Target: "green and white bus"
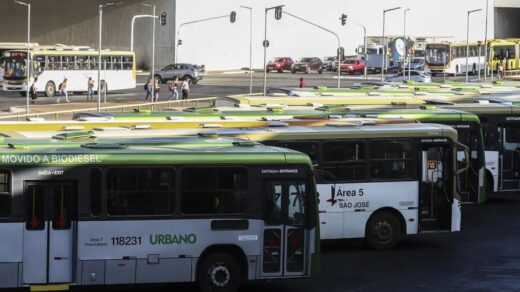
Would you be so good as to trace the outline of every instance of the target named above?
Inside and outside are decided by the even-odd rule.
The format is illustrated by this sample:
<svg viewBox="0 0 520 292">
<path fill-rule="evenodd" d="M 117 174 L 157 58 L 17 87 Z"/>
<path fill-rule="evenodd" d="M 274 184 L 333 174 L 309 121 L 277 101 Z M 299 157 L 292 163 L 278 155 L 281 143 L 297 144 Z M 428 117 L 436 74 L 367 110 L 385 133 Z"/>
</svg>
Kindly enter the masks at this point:
<svg viewBox="0 0 520 292">
<path fill-rule="evenodd" d="M 198 134 L 204 137 L 218 139 L 223 136 L 235 137 L 296 150 L 309 155 L 318 172 L 317 179 L 318 184 L 321 239 L 366 238 L 370 246 L 377 249 L 386 249 L 394 247 L 404 235 L 437 232 L 451 232 L 460 231 L 461 216 L 458 177 L 464 173 L 469 166 L 467 148 L 457 142 L 457 131 L 445 125 L 420 123 L 412 124 L 391 124 L 375 125 L 369 122 L 362 124 L 336 122 L 327 126 L 313 127 L 284 127 L 281 123 L 274 127 L 206 129 L 152 129 L 133 132 L 131 139 L 145 145 L 168 145 L 170 137 Z M 110 142 L 112 138 L 123 139 L 129 135 L 128 131 L 114 132 L 97 132 L 89 138 L 101 142 Z M 61 138 L 55 143 L 68 143 Z M 457 152 L 464 148 L 464 156 Z M 69 143 L 75 143 L 72 138 Z"/>
<path fill-rule="evenodd" d="M 309 156 L 290 150 L 266 146 L 238 139 L 210 139 L 198 137 L 169 139 L 169 146 L 153 145 L 93 142 L 58 146 L 52 143 L 32 144 L 30 140 L 2 143 L 0 150 L 1 161 L 0 176 L 0 288 L 30 287 L 35 289 L 60 290 L 71 286 L 187 282 L 197 282 L 202 291 L 235 291 L 241 281 L 247 280 L 309 277 L 318 269 L 319 245 L 318 213 L 313 170 Z"/>
</svg>

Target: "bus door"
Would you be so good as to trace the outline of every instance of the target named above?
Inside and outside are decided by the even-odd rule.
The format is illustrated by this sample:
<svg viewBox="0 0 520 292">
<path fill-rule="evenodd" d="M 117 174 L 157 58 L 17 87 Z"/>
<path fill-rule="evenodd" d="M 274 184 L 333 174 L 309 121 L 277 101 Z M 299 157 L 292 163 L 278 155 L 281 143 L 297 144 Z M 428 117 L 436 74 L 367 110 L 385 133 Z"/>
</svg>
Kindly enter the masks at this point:
<svg viewBox="0 0 520 292">
<path fill-rule="evenodd" d="M 459 227 L 458 223 L 460 218 L 457 214 L 451 214 L 455 211 L 460 213 L 459 206 L 455 204 L 453 190 L 453 173 L 452 175 L 453 164 L 451 148 L 448 144 L 438 145 L 423 145 L 421 151 L 422 160 L 421 167 L 422 177 L 419 196 L 419 232 L 444 231 L 457 231 Z"/>
<path fill-rule="evenodd" d="M 73 268 L 73 241 L 75 213 L 74 203 L 76 199 L 76 185 L 72 182 L 34 181 L 26 181 L 24 185 L 25 193 L 25 221 L 23 253 L 23 284 L 67 283 L 72 282 Z"/>
<path fill-rule="evenodd" d="M 498 127 L 501 134 L 501 144 L 502 152 L 500 156 L 500 179 L 499 190 L 516 190 L 520 189 L 520 129 L 517 124 L 507 124 Z"/>
<path fill-rule="evenodd" d="M 263 232 L 262 277 L 270 277 L 293 276 L 304 275 L 307 267 L 308 254 L 306 252 L 308 244 L 309 236 L 306 226 L 308 221 L 305 216 L 307 212 L 305 203 L 306 197 L 306 185 L 303 181 L 293 180 L 270 180 L 265 183 L 267 198 L 265 199 L 264 212 L 264 220 L 266 225 Z"/>
</svg>

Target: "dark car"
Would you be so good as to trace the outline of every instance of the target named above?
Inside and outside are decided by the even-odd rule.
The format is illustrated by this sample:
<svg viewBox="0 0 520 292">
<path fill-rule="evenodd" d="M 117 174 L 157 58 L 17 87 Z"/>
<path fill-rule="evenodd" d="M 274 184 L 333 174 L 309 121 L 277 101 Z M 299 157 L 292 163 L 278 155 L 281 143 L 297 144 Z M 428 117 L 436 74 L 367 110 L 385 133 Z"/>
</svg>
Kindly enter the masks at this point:
<svg viewBox="0 0 520 292">
<path fill-rule="evenodd" d="M 293 64 L 291 71 L 292 73 L 301 72 L 308 73 L 313 72 L 317 72 L 321 74 L 323 71 L 323 64 L 321 60 L 319 58 L 315 57 L 306 57 L 302 58 L 297 62 Z"/>
<path fill-rule="evenodd" d="M 203 78 L 204 67 L 193 64 L 179 63 L 181 64 L 172 64 L 168 65 L 161 69 L 155 71 L 154 76 L 160 83 L 165 83 L 169 80 L 174 80 L 176 77 L 180 80 L 187 80 L 192 83 L 196 83 Z"/>
<path fill-rule="evenodd" d="M 268 72 L 272 71 L 276 71 L 282 74 L 284 70 L 291 70 L 291 68 L 294 62 L 291 57 L 276 57 L 267 63 L 266 70 Z"/>
</svg>

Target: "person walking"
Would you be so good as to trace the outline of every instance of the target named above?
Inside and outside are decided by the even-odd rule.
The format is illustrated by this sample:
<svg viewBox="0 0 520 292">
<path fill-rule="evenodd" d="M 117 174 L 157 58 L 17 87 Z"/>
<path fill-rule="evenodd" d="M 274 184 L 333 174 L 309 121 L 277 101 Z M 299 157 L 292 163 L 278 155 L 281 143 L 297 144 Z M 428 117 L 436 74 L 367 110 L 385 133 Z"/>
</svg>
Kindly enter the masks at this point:
<svg viewBox="0 0 520 292">
<path fill-rule="evenodd" d="M 66 102 L 69 103 L 70 103 L 69 98 L 68 100 L 67 83 L 67 78 L 65 78 L 59 86 L 60 96 L 57 100 L 57 103 L 60 103 L 61 98 L 64 97 Z"/>
<path fill-rule="evenodd" d="M 306 84 L 303 78 L 300 78 L 299 81 L 299 88 L 305 88 L 306 86 Z"/>
<path fill-rule="evenodd" d="M 498 66 L 498 80 L 502 80 L 504 75 L 504 65 L 502 61 L 501 60 Z"/>
<path fill-rule="evenodd" d="M 146 102 L 147 102 L 149 97 L 152 97 L 152 102 L 153 100 L 152 92 L 153 88 L 152 80 L 150 77 L 147 82 L 146 82 L 144 86 L 146 94 L 145 101 Z"/>
<path fill-rule="evenodd" d="M 190 88 L 189 87 L 189 83 L 187 79 L 185 79 L 182 84 L 182 99 L 188 99 L 189 97 L 189 92 Z"/>
<path fill-rule="evenodd" d="M 158 80 L 156 79 L 155 78 L 153 85 L 154 98 L 151 100 L 154 102 L 158 102 L 160 94 L 160 84 Z"/>
<path fill-rule="evenodd" d="M 36 99 L 37 99 L 37 90 L 36 83 L 38 79 L 39 78 L 35 78 L 30 87 L 30 91 L 31 103 L 34 104 Z"/>
<path fill-rule="evenodd" d="M 93 100 L 94 90 L 94 86 L 95 84 L 93 79 L 91 78 L 93 77 L 89 77 L 87 84 L 87 101 L 91 101 Z"/>
<path fill-rule="evenodd" d="M 178 78 L 174 78 L 176 79 L 170 83 L 169 87 L 170 93 L 171 91 L 171 95 L 169 99 L 170 100 L 178 100 L 179 95 L 178 91 L 179 81 L 178 83 Z"/>
</svg>

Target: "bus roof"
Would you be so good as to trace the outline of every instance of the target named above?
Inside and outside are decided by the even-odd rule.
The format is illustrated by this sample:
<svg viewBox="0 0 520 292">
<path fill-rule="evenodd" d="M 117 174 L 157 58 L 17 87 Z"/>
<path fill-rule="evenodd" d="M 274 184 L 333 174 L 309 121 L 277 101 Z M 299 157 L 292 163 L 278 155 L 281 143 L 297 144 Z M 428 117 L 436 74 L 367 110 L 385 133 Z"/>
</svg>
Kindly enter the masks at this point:
<svg viewBox="0 0 520 292">
<path fill-rule="evenodd" d="M 27 139 L 9 141 L 0 147 L 1 160 L 4 165 L 74 165 L 97 164 L 147 164 L 168 165 L 181 163 L 188 164 L 245 164 L 280 163 L 278 164 L 296 163 L 310 165 L 310 159 L 304 154 L 292 150 L 266 146 L 248 141 L 232 138 L 178 137 L 180 138 L 170 138 L 162 143 L 138 143 L 127 140 L 127 144 L 123 144 L 121 140 L 113 139 L 109 142 L 88 142 L 80 144 L 76 143 L 62 144 L 58 146 L 50 139 L 34 141 Z"/>
<path fill-rule="evenodd" d="M 81 56 L 88 55 L 97 55 L 100 53 L 93 49 L 77 49 L 79 50 L 71 49 L 55 49 L 44 48 L 40 49 L 34 49 L 30 51 L 30 55 L 72 55 L 76 56 L 77 55 Z M 129 55 L 133 56 L 135 52 L 127 51 L 120 51 L 102 50 L 101 54 L 104 56 L 109 55 Z M 4 53 L 5 56 L 11 52 L 18 52 L 25 53 L 25 50 L 10 50 Z"/>
</svg>

